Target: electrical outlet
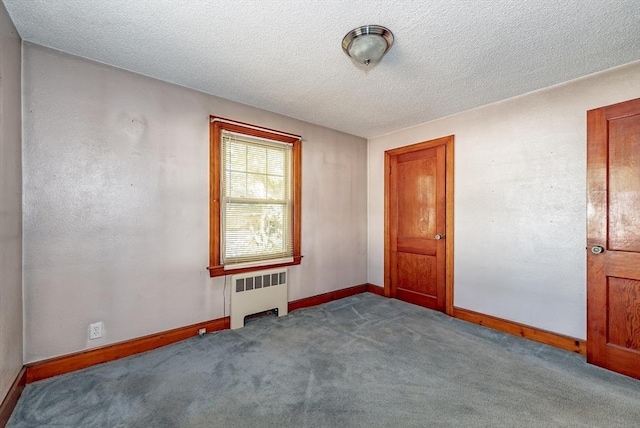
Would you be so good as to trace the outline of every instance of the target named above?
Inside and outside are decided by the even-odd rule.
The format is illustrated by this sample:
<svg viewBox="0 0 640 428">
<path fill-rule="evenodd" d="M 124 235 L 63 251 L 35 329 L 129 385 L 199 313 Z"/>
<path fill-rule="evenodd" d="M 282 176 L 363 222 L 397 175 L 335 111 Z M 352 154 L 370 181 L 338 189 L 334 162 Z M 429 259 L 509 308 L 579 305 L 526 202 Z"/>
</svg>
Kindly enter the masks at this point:
<svg viewBox="0 0 640 428">
<path fill-rule="evenodd" d="M 96 322 L 98 323 L 93 323 L 89 325 L 89 339 L 92 340 L 97 339 L 102 337 L 103 333 L 103 322 Z"/>
<path fill-rule="evenodd" d="M 202 337 L 203 336 L 206 334 L 206 328 L 200 328 L 198 331 L 198 335 Z"/>
</svg>

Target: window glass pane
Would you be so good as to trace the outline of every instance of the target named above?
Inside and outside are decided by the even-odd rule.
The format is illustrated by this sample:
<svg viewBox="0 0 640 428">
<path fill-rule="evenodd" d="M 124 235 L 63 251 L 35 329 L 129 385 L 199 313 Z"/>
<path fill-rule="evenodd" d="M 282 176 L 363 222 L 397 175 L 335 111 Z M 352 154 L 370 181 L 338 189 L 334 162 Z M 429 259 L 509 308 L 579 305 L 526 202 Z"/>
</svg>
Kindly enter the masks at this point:
<svg viewBox="0 0 640 428">
<path fill-rule="evenodd" d="M 226 194 L 232 197 L 247 197 L 246 193 L 247 181 L 245 173 L 237 172 L 227 172 L 227 177 L 228 177 L 226 182 L 227 186 Z"/>
<path fill-rule="evenodd" d="M 247 174 L 247 198 L 253 198 L 266 199 L 266 175 L 251 174 Z"/>
<path fill-rule="evenodd" d="M 284 177 L 272 176 L 267 176 L 267 199 L 285 200 L 285 184 Z"/>
<path fill-rule="evenodd" d="M 238 143 L 233 142 L 229 142 L 227 148 L 226 155 L 228 164 L 225 167 L 225 169 L 229 169 L 237 171 L 246 171 L 246 145 Z"/>
<path fill-rule="evenodd" d="M 257 255 L 272 255 L 286 252 L 288 246 L 286 241 L 284 232 L 287 206 L 279 204 L 261 204 L 227 203 L 226 229 L 225 236 L 225 258 L 240 258 Z"/>
<path fill-rule="evenodd" d="M 247 146 L 247 170 L 248 172 L 265 174 L 267 169 L 266 162 L 267 164 L 266 154 L 267 150 L 265 147 L 261 147 Z"/>
<path fill-rule="evenodd" d="M 285 166 L 285 150 L 273 149 L 269 149 L 267 155 L 267 162 L 268 168 L 267 173 L 273 175 L 284 176 Z"/>
</svg>

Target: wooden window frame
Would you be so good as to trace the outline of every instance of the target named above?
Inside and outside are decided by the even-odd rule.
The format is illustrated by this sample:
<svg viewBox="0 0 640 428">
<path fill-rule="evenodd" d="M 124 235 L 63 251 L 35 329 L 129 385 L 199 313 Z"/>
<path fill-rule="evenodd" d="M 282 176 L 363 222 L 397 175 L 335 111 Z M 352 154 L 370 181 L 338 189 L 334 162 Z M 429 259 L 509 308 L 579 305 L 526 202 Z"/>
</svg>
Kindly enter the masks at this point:
<svg viewBox="0 0 640 428">
<path fill-rule="evenodd" d="M 296 135 L 245 123 L 214 116 L 210 116 L 210 233 L 209 264 L 208 269 L 211 277 L 215 277 L 286 266 L 299 265 L 302 259 L 301 250 L 301 166 L 302 162 L 301 149 L 301 137 Z M 226 131 L 292 144 L 292 221 L 293 243 L 293 262 L 278 263 L 227 270 L 225 270 L 221 258 L 221 165 L 222 159 L 221 155 L 222 145 L 222 131 Z"/>
</svg>

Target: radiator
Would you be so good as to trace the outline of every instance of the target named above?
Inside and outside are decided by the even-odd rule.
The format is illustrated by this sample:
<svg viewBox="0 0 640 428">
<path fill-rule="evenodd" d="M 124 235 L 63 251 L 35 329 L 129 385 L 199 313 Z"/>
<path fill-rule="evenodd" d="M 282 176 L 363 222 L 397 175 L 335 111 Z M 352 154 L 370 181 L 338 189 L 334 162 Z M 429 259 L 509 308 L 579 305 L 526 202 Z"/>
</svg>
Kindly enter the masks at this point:
<svg viewBox="0 0 640 428">
<path fill-rule="evenodd" d="M 246 316 L 274 309 L 277 309 L 278 316 L 285 316 L 288 312 L 287 268 L 280 268 L 242 274 L 231 275 L 230 324 L 231 329 L 237 329 L 244 326 L 244 321 Z"/>
</svg>

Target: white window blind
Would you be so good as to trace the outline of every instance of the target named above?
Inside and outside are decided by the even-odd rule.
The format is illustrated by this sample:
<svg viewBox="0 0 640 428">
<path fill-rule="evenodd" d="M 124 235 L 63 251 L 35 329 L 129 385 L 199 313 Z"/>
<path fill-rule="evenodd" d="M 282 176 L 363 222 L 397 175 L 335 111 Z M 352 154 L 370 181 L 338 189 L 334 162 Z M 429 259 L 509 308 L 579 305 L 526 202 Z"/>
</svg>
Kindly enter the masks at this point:
<svg viewBox="0 0 640 428">
<path fill-rule="evenodd" d="M 221 201 L 221 245 L 222 263 L 228 269 L 230 265 L 247 264 L 258 264 L 263 261 L 293 257 L 292 204 L 292 146 L 285 143 L 223 131 L 222 136 Z"/>
</svg>

